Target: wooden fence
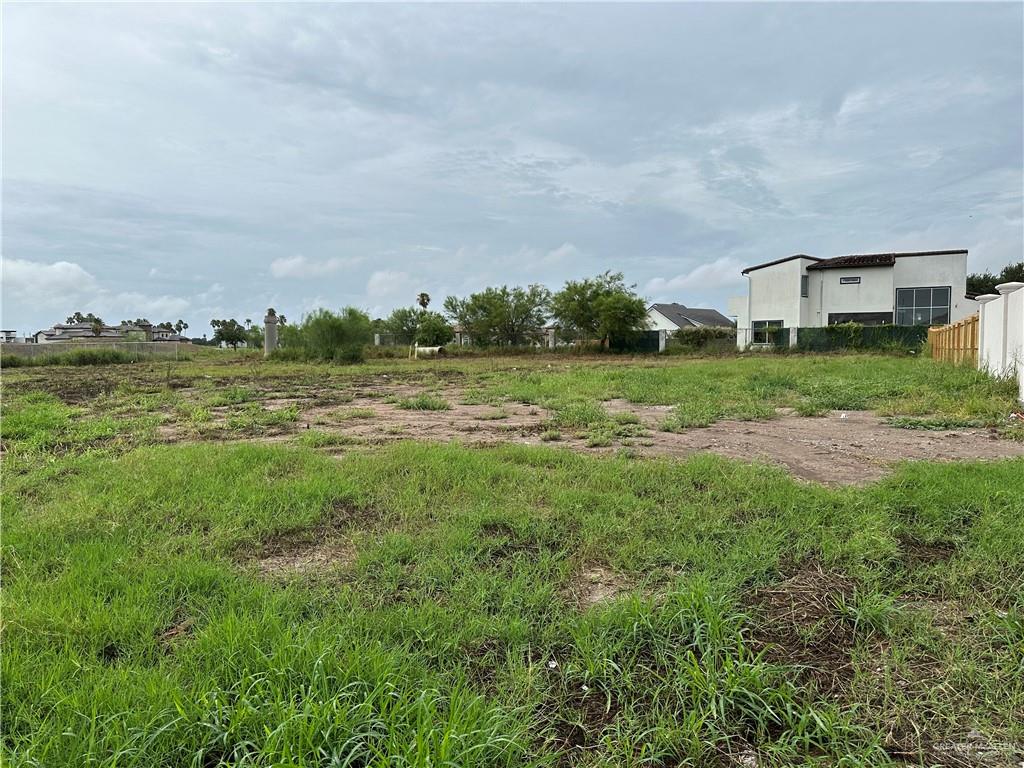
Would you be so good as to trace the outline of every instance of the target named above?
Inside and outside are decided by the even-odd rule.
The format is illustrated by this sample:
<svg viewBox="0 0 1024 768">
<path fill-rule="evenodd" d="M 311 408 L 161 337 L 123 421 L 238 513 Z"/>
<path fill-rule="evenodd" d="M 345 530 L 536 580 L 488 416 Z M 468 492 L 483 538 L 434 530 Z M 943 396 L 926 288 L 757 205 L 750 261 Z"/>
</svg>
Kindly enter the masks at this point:
<svg viewBox="0 0 1024 768">
<path fill-rule="evenodd" d="M 947 362 L 960 363 L 967 362 L 973 365 L 977 365 L 979 340 L 979 317 L 977 313 L 952 324 L 941 327 L 928 328 L 928 341 L 933 359 Z"/>
</svg>

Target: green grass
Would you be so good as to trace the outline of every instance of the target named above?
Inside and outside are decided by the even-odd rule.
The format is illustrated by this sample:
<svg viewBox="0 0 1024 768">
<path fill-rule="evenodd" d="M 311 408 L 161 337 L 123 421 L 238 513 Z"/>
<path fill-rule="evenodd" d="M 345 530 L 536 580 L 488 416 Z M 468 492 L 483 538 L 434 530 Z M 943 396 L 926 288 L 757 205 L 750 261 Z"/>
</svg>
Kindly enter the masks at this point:
<svg viewBox="0 0 1024 768">
<path fill-rule="evenodd" d="M 233 438 L 293 426 L 298 409 L 272 410 L 232 389 L 258 390 L 247 360 L 232 380 L 191 392 L 163 388 L 165 370 L 73 404 L 35 390 L 39 370 L 4 372 L 2 487 L 3 763 L 15 766 L 381 766 L 718 766 L 731 754 L 756 754 L 760 766 L 879 766 L 899 764 L 886 750 L 908 754 L 910 764 L 939 763 L 944 743 L 963 743 L 973 730 L 995 748 L 1020 751 L 1024 738 L 1024 525 L 1024 461 L 902 465 L 890 478 L 867 487 L 834 489 L 793 481 L 783 470 L 701 454 L 682 462 L 580 454 L 556 446 L 487 448 L 402 442 L 329 456 L 318 449 L 351 443 L 351 438 L 302 428 L 280 443 L 150 445 L 159 416 L 171 413 L 200 426 L 210 424 L 209 396 L 224 396 Z M 553 411 L 546 438 L 636 439 L 645 432 L 638 419 L 607 413 L 600 400 L 616 397 L 675 406 L 669 418 L 694 423 L 787 407 L 859 404 L 913 419 L 995 419 L 1010 397 L 1002 383 L 913 359 L 768 358 L 758 382 L 746 359 L 653 366 L 587 365 L 511 371 L 479 363 L 452 368 L 497 404 L 518 394 Z M 286 574 L 260 575 L 258 557 L 327 546 L 350 554 Z M 815 622 L 792 625 L 792 611 L 768 611 L 765 592 L 803 598 L 796 585 L 819 591 Z M 591 572 L 612 574 L 618 586 L 610 599 L 585 599 Z M 313 369 L 296 365 L 287 379 L 330 388 Z M 809 662 L 838 675 L 835 688 L 807 670 Z M 428 388 L 435 373 L 395 365 Z M 899 382 L 888 387 L 864 360 L 876 361 Z M 173 377 L 204 376 L 198 362 L 183 363 Z"/>
<path fill-rule="evenodd" d="M 174 359 L 174 355 L 167 352 L 132 352 L 108 348 L 98 349 L 78 349 L 37 356 L 23 356 L 6 352 L 0 359 L 0 366 L 6 369 L 52 366 L 96 366 L 137 363 L 141 360 Z M 188 356 L 179 352 L 178 361 L 187 360 Z"/>
<path fill-rule="evenodd" d="M 337 421 L 362 420 L 376 418 L 376 413 L 372 408 L 364 407 L 353 407 L 338 410 L 331 413 L 330 418 Z"/>
<path fill-rule="evenodd" d="M 448 410 L 452 407 L 447 401 L 439 397 L 427 394 L 421 394 L 417 396 L 397 399 L 395 403 L 398 408 L 406 410 L 437 411 Z"/>
</svg>

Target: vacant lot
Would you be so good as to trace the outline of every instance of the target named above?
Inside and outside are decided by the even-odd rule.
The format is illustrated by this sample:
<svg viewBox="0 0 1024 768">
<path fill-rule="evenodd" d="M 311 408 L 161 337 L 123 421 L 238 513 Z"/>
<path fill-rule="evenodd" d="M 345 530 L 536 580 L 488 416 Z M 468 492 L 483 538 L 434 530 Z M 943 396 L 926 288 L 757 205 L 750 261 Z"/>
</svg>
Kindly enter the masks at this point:
<svg viewBox="0 0 1024 768">
<path fill-rule="evenodd" d="M 540 358 L 318 367 L 206 358 L 176 364 L 12 370 L 3 373 L 3 746 L 10 765 L 199 766 L 457 765 L 872 766 L 881 765 L 1014 766 L 1024 758 L 1024 456 L 1011 385 L 928 360 L 859 356 L 649 362 Z"/>
</svg>

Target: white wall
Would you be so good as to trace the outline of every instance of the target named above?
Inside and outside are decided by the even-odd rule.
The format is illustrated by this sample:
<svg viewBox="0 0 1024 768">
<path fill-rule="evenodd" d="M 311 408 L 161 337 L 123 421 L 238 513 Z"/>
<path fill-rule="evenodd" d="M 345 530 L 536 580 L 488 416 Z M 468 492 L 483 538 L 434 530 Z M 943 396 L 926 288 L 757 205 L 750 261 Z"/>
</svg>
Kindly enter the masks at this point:
<svg viewBox="0 0 1024 768">
<path fill-rule="evenodd" d="M 955 322 L 978 311 L 977 303 L 965 298 L 966 286 L 967 253 L 955 253 L 953 254 L 897 257 L 892 271 L 894 288 L 951 286 L 950 313 L 950 322 Z"/>
<path fill-rule="evenodd" d="M 1006 283 L 996 287 L 1000 295 L 981 297 L 978 364 L 980 369 L 986 370 L 997 376 L 1015 376 L 1018 381 L 1018 397 L 1024 403 L 1024 283 Z"/>
<path fill-rule="evenodd" d="M 647 312 L 648 330 L 664 330 L 670 332 L 674 332 L 679 328 L 666 318 L 660 312 L 652 308 Z"/>
<path fill-rule="evenodd" d="M 892 313 L 894 304 L 894 292 L 893 271 L 892 267 L 863 267 L 853 268 L 810 270 L 811 280 L 812 312 L 808 325 L 819 326 L 828 326 L 828 314 L 833 313 L 870 312 L 885 312 Z M 860 277 L 860 284 L 842 284 L 841 278 Z"/>
<path fill-rule="evenodd" d="M 800 325 L 803 318 L 801 311 L 806 302 L 800 295 L 800 279 L 806 265 L 814 262 L 806 259 L 793 259 L 784 263 L 758 269 L 748 273 L 749 298 L 749 322 L 771 320 L 781 320 L 785 327 L 795 327 Z"/>
</svg>

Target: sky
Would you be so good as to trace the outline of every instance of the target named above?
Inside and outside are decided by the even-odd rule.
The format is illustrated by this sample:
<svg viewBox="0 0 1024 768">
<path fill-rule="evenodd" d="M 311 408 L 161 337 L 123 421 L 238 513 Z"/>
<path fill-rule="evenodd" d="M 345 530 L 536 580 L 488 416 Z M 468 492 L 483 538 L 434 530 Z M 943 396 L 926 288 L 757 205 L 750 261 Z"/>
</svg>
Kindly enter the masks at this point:
<svg viewBox="0 0 1024 768">
<path fill-rule="evenodd" d="M 186 320 L 190 336 L 210 332 L 210 318 L 260 319 L 268 306 L 294 320 L 315 309 L 354 306 L 380 317 L 427 291 L 438 309 L 446 295 L 464 295 L 491 285 L 560 284 L 609 270 L 621 271 L 646 299 L 726 310 L 727 297 L 745 293 L 741 268 L 799 252 L 824 257 L 854 253 L 969 248 L 969 270 L 997 269 L 1024 253 L 1024 4 L 661 4 L 655 5 L 3 4 L 2 327 L 32 333 L 81 310 L 108 320 Z"/>
</svg>

